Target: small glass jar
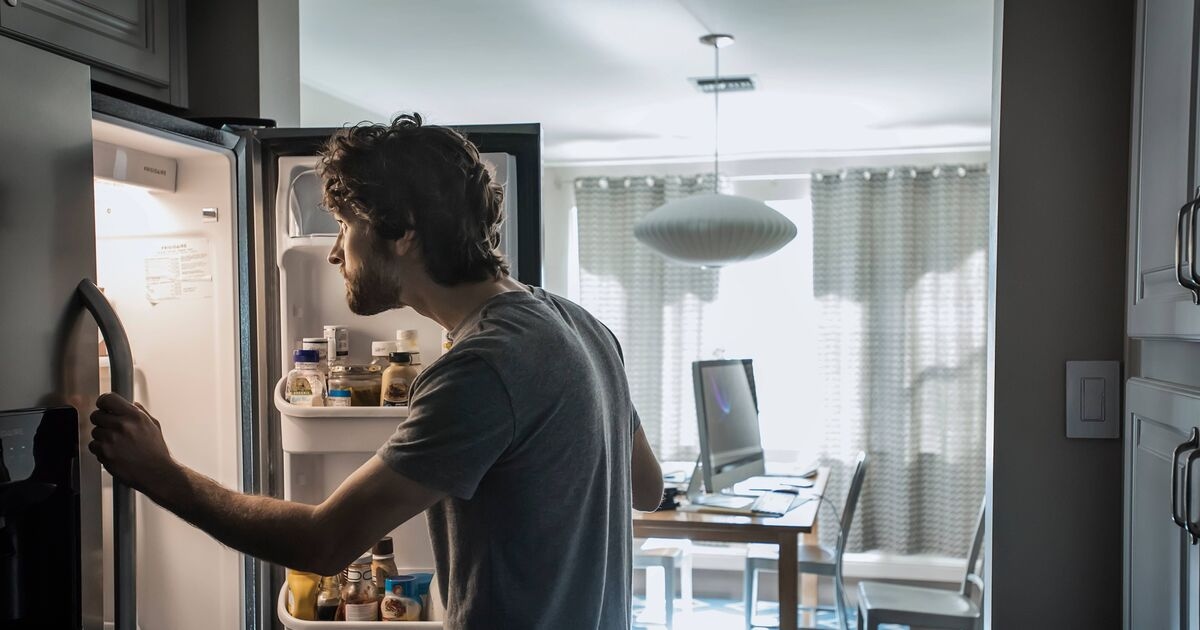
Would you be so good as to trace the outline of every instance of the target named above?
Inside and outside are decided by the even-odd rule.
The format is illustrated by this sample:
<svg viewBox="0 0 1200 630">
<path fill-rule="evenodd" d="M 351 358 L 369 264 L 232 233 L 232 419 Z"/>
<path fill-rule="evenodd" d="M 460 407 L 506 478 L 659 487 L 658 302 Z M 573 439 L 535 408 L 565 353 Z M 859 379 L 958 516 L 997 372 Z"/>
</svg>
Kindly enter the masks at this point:
<svg viewBox="0 0 1200 630">
<path fill-rule="evenodd" d="M 329 390 L 351 390 L 350 406 L 378 406 L 381 395 L 382 379 L 382 372 L 377 366 L 369 365 L 333 365 L 329 379 Z"/>
<path fill-rule="evenodd" d="M 411 575 L 401 575 L 386 578 L 386 591 L 380 604 L 380 616 L 383 621 L 420 621 L 422 606 L 416 593 L 417 587 L 415 577 Z"/>
<path fill-rule="evenodd" d="M 322 578 L 316 602 L 316 616 L 318 621 L 334 621 L 341 604 L 341 586 L 339 576 L 323 576 Z"/>
<path fill-rule="evenodd" d="M 394 352 L 389 356 L 390 366 L 384 371 L 382 387 L 381 406 L 405 406 L 409 405 L 410 388 L 417 375 L 417 371 L 412 365 L 412 359 L 410 353 L 404 352 Z"/>
<path fill-rule="evenodd" d="M 371 565 L 371 556 L 368 554 L 361 557 L 347 568 L 344 573 L 345 581 L 341 590 L 341 596 L 345 621 L 377 621 L 379 616 L 379 599 L 374 586 Z"/>
</svg>

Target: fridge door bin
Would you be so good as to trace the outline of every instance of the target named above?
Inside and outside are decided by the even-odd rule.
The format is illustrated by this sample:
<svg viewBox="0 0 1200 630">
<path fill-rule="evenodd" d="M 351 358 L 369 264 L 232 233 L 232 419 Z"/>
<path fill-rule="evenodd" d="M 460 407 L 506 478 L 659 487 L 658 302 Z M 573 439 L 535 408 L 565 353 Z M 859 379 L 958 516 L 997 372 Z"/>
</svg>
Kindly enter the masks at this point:
<svg viewBox="0 0 1200 630">
<path fill-rule="evenodd" d="M 289 453 L 374 453 L 392 434 L 398 425 L 407 415 L 408 407 L 306 407 L 289 404 L 284 397 L 284 380 L 280 379 L 275 389 L 274 401 L 280 416 L 282 450 Z"/>
<path fill-rule="evenodd" d="M 440 630 L 444 627 L 441 621 L 404 622 L 388 621 L 365 622 L 329 621 L 308 621 L 297 619 L 288 613 L 286 602 L 288 597 L 286 583 L 280 591 L 277 603 L 277 613 L 279 621 L 286 630 L 374 630 L 380 628 L 394 628 L 404 630 Z M 439 619 L 443 616 L 439 605 L 431 604 L 432 615 Z M 431 601 L 435 597 L 439 597 L 435 585 L 430 595 Z M 416 572 L 430 572 L 429 569 L 413 569 L 401 571 Z"/>
</svg>

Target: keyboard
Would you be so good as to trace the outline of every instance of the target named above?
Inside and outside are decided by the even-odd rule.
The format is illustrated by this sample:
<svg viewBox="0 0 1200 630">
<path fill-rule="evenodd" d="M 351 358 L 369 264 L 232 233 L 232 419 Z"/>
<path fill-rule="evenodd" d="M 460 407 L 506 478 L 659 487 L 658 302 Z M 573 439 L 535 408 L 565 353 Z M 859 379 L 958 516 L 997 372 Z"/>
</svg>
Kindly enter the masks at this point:
<svg viewBox="0 0 1200 630">
<path fill-rule="evenodd" d="M 797 497 L 797 493 L 785 491 L 770 491 L 762 494 L 754 501 L 750 508 L 753 513 L 757 515 L 781 517 L 785 515 L 791 508 Z"/>
<path fill-rule="evenodd" d="M 798 498 L 797 492 L 785 490 L 777 490 L 763 493 L 756 498 L 724 495 L 706 495 L 700 498 L 699 502 L 693 504 L 687 508 L 693 511 L 712 512 L 753 516 L 776 517 L 783 516 L 793 507 L 807 501 L 810 497 Z"/>
</svg>

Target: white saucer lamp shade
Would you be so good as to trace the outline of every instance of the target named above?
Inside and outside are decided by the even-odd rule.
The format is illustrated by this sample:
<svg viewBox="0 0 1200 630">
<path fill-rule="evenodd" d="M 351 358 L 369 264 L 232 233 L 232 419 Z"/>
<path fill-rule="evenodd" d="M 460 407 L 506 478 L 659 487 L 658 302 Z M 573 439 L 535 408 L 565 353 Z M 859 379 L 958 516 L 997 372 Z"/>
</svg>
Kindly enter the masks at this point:
<svg viewBox="0 0 1200 630">
<path fill-rule="evenodd" d="M 797 228 L 788 218 L 761 202 L 740 196 L 708 194 L 687 197 L 663 205 L 641 219 L 633 228 L 636 239 L 668 259 L 685 264 L 704 267 L 718 267 L 737 262 L 760 258 L 780 250 L 796 236 Z"/>
</svg>

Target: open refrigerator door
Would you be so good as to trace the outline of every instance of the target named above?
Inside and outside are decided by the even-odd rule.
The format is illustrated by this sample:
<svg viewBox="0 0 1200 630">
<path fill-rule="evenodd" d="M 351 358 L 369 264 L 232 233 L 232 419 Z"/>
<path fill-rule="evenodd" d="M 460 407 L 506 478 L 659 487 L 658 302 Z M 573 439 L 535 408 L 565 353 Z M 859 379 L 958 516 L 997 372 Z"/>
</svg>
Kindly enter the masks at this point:
<svg viewBox="0 0 1200 630">
<path fill-rule="evenodd" d="M 173 458 L 230 488 L 243 488 L 241 439 L 242 399 L 239 278 L 236 272 L 236 156 L 230 145 L 238 139 L 229 133 L 224 145 L 171 133 L 161 128 L 96 112 L 92 123 L 95 213 L 96 279 L 127 334 L 132 351 L 133 397 L 159 419 Z M 114 519 L 123 508 L 114 503 L 114 482 L 105 472 L 98 489 L 102 498 L 103 565 L 120 567 L 128 550 L 112 548 L 116 533 L 134 553 L 133 572 L 124 574 L 118 589 L 112 571 L 104 570 L 105 617 L 124 627 L 196 629 L 243 626 L 243 557 L 140 495 L 133 494 L 132 517 Z M 110 373 L 109 348 L 102 342 L 96 350 L 101 392 L 118 376 Z M 130 585 L 136 585 L 136 608 L 125 598 Z"/>
</svg>

